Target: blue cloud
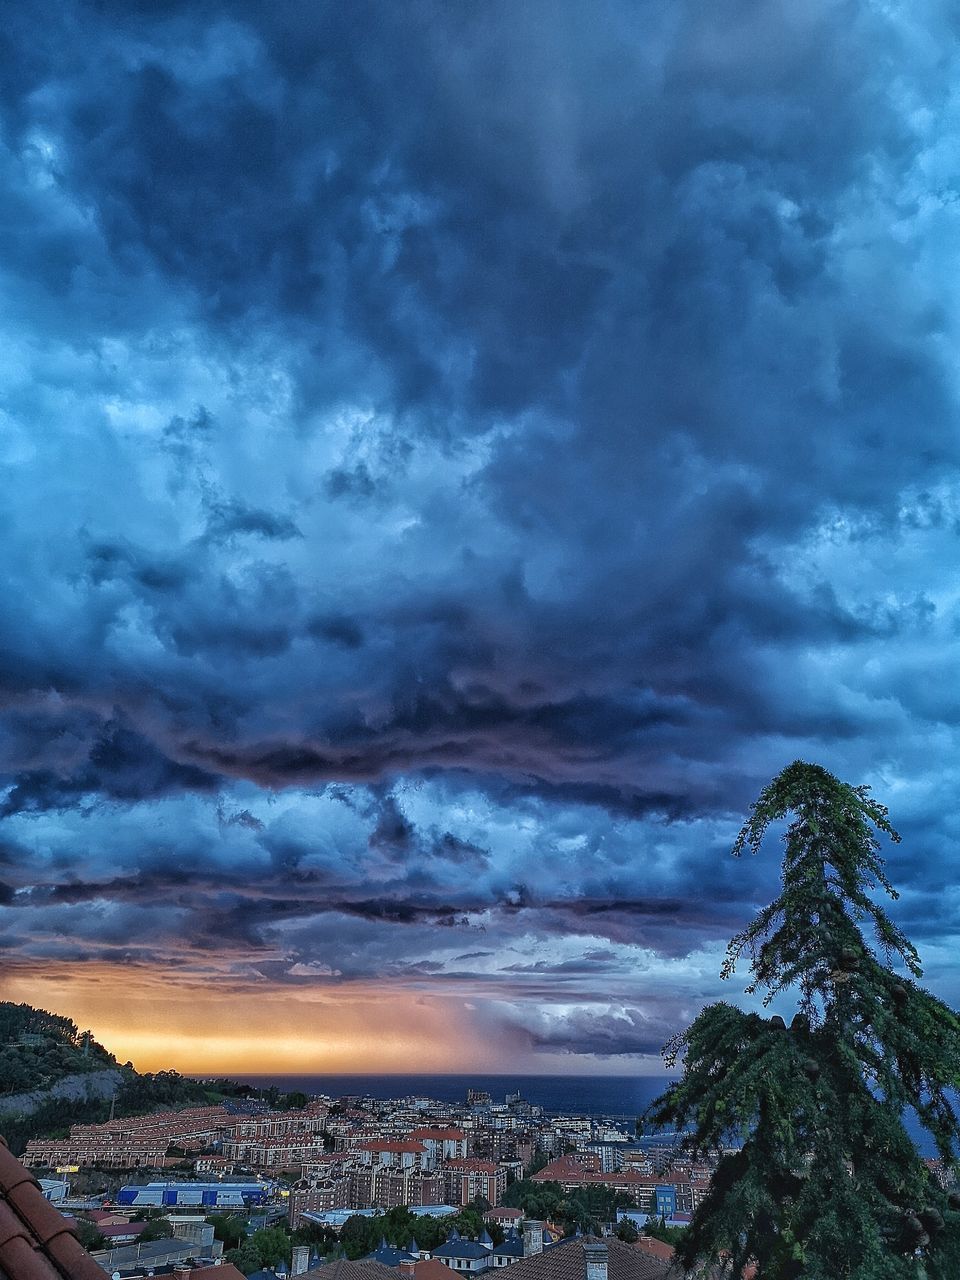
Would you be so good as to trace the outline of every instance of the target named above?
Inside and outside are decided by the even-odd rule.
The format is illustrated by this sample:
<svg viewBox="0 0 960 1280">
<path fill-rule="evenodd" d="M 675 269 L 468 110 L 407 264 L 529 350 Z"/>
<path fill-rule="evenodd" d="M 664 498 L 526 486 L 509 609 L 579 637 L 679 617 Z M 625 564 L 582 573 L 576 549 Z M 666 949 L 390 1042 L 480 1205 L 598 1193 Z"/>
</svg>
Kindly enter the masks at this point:
<svg viewBox="0 0 960 1280">
<path fill-rule="evenodd" d="M 610 945 L 601 965 L 620 1002 L 609 1014 L 546 1019 L 527 1044 L 648 1046 L 672 1015 L 646 1023 L 630 990 L 648 953 L 670 964 L 675 1016 L 712 989 L 715 950 L 772 890 L 774 861 L 734 867 L 723 856 L 738 819 L 763 781 L 793 757 L 815 758 L 888 799 L 908 838 L 890 865 L 906 892 L 897 910 L 939 957 L 953 936 L 949 915 L 932 909 L 957 835 L 945 812 L 958 753 L 956 546 L 960 521 L 951 267 L 956 231 L 953 65 L 943 5 L 921 13 L 747 4 L 625 6 L 488 5 L 471 13 L 421 0 L 405 7 L 256 5 L 19 5 L 5 29 L 1 81 L 0 535 L 5 606 L 0 617 L 0 799 L 7 955 L 27 965 L 48 952 L 171 958 L 222 947 L 222 972 L 278 982 L 364 978 L 475 989 L 479 999 L 590 1001 L 576 955 Z M 75 907 L 102 902 L 102 944 Z"/>
</svg>

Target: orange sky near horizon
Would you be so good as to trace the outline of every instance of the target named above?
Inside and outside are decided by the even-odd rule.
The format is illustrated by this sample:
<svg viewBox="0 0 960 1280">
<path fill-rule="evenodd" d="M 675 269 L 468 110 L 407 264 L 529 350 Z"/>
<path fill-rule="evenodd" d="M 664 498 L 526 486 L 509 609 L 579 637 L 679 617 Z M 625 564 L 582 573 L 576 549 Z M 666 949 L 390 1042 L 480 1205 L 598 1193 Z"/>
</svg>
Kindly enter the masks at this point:
<svg viewBox="0 0 960 1280">
<path fill-rule="evenodd" d="M 140 1072 L 174 1068 L 185 1074 L 224 1075 L 511 1073 L 548 1074 L 657 1074 L 658 1062 L 643 1067 L 617 1059 L 585 1061 L 572 1055 L 539 1053 L 519 1045 L 505 1058 L 503 1038 L 489 1035 L 471 1002 L 398 987 L 357 983 L 262 989 L 218 985 L 179 987 L 166 975 L 87 965 L 78 973 L 43 971 L 5 978 L 1 998 L 26 1003 L 70 1017 L 83 1029 L 90 1028 L 98 1040 L 122 1062 L 129 1060 Z"/>
<path fill-rule="evenodd" d="M 82 1028 L 91 1028 L 96 1038 L 122 1061 L 130 1060 L 142 1072 L 172 1067 L 185 1073 L 270 1073 L 439 1072 L 490 1068 L 497 1059 L 479 1043 L 460 1000 L 434 998 L 404 990 L 377 990 L 359 985 L 245 993 L 179 989 L 170 983 L 163 989 L 125 979 L 122 971 L 95 975 L 17 977 L 4 983 L 4 998 L 26 1002 L 72 1018 Z"/>
</svg>

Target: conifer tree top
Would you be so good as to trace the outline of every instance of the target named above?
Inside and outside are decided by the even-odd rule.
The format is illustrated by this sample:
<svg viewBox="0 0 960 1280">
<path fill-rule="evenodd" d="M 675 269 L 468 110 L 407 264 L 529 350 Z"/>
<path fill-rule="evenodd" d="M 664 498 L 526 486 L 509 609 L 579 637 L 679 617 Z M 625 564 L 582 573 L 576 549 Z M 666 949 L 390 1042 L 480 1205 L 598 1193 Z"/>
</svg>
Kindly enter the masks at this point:
<svg viewBox="0 0 960 1280">
<path fill-rule="evenodd" d="M 814 1017 L 836 990 L 837 973 L 848 972 L 865 948 L 860 922 L 871 921 L 877 944 L 888 963 L 897 957 L 915 978 L 923 975 L 915 948 L 870 895 L 881 889 L 894 900 L 899 896 L 885 875 L 876 830 L 899 842 L 900 836 L 889 823 L 887 808 L 869 796 L 870 787 L 843 783 L 821 766 L 798 761 L 787 767 L 761 792 L 735 842 L 733 853 L 738 857 L 746 847 L 757 853 L 770 825 L 792 813 L 795 817 L 785 832 L 781 894 L 757 916 L 753 923 L 730 941 L 721 975 L 730 978 L 744 950 L 749 952 L 753 975 L 748 994 L 764 987 L 766 1003 L 784 989 L 796 985 L 801 990 L 806 1012 Z"/>
<path fill-rule="evenodd" d="M 960 1128 L 952 1095 L 960 1083 L 960 1017 L 916 983 L 922 973 L 917 951 L 875 900 L 878 894 L 897 896 L 882 867 L 879 835 L 898 841 L 884 806 L 871 798 L 868 787 L 843 783 L 819 765 L 795 761 L 763 789 L 735 843 L 733 854 L 759 850 L 770 825 L 786 821 L 781 892 L 729 945 L 721 976 L 732 977 L 741 958 L 749 958 L 750 992 L 763 991 L 765 1003 L 795 995 L 800 1007 L 789 1026 L 779 1014 L 768 1018 L 724 1002 L 710 1005 L 664 1049 L 668 1067 L 683 1061 L 683 1075 L 647 1111 L 647 1120 L 681 1130 L 690 1153 L 721 1155 L 711 1190 L 698 1209 L 677 1255 L 687 1268 L 708 1260 L 733 1277 L 755 1264 L 759 1280 L 956 1280 L 960 1275 L 960 1196 L 938 1185 L 903 1121 L 910 1107 L 931 1136 L 948 1172 L 954 1167 Z"/>
</svg>

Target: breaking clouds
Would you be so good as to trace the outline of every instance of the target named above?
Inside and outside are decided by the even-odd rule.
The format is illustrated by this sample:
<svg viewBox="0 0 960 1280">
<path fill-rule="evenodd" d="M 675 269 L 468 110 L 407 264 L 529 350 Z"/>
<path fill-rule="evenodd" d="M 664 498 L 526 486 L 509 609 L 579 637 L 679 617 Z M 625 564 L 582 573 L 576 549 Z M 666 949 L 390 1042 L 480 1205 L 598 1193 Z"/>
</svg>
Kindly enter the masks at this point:
<svg viewBox="0 0 960 1280">
<path fill-rule="evenodd" d="M 726 855 L 742 815 L 763 781 L 798 756 L 874 786 L 906 838 L 890 858 L 900 917 L 929 961 L 928 979 L 947 999 L 959 994 L 955 967 L 958 557 L 956 84 L 955 25 L 946 5 L 734 3 L 404 5 L 76 4 L 16 6 L 3 35 L 0 472 L 4 599 L 0 622 L 0 944 L 9 981 L 46 973 L 56 999 L 56 973 L 150 974 L 232 999 L 358 989 L 455 1003 L 461 1042 L 501 1043 L 505 1060 L 558 1064 L 583 1053 L 650 1067 L 663 1040 L 717 990 L 718 952 L 776 885 L 776 853 L 734 864 Z"/>
</svg>

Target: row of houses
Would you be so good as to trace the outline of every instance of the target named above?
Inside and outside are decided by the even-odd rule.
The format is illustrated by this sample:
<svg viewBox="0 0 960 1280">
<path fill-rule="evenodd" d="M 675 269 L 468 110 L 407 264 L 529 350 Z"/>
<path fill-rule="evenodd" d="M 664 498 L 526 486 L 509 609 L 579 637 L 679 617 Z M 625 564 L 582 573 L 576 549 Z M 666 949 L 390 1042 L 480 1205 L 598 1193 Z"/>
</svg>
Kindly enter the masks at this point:
<svg viewBox="0 0 960 1280">
<path fill-rule="evenodd" d="M 319 1100 L 300 1110 L 251 1116 L 239 1115 L 219 1106 L 120 1118 L 97 1125 L 73 1124 L 67 1137 L 59 1139 L 32 1139 L 27 1145 L 24 1161 L 30 1167 L 162 1168 L 171 1146 L 183 1152 L 201 1153 L 214 1146 L 229 1160 L 244 1160 L 244 1151 L 256 1149 L 263 1155 L 263 1167 L 283 1164 L 284 1160 L 323 1151 L 323 1133 L 329 1108 Z"/>
</svg>

